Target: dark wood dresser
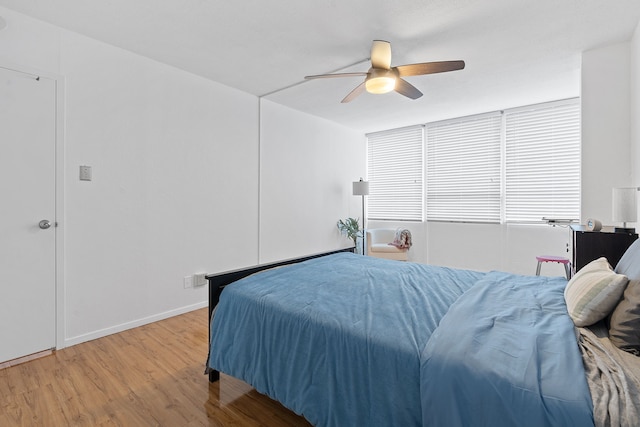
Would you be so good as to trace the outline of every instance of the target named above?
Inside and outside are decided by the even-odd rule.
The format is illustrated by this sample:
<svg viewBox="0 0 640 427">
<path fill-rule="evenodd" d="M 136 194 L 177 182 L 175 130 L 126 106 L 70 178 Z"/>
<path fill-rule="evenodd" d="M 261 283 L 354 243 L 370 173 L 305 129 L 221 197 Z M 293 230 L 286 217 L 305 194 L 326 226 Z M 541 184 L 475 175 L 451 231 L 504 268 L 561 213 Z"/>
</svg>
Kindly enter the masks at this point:
<svg viewBox="0 0 640 427">
<path fill-rule="evenodd" d="M 614 268 L 626 250 L 638 237 L 637 233 L 619 233 L 614 232 L 614 227 L 607 226 L 603 226 L 601 231 L 590 231 L 583 225 L 571 225 L 572 232 L 573 252 L 573 266 L 575 273 L 590 262 L 601 257 L 606 257 L 610 265 Z"/>
</svg>

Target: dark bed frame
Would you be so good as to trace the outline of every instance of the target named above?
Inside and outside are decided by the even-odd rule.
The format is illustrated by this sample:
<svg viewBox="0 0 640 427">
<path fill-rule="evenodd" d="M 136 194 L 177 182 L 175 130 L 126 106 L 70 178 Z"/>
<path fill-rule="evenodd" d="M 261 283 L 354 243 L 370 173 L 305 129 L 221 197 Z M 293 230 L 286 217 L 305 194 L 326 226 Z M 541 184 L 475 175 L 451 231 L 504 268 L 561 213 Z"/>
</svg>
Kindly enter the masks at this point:
<svg viewBox="0 0 640 427">
<path fill-rule="evenodd" d="M 209 346 L 210 348 L 211 326 L 211 320 L 213 311 L 219 302 L 220 296 L 225 287 L 230 284 L 245 277 L 263 270 L 293 264 L 320 257 L 343 252 L 354 252 L 355 247 L 351 247 L 342 249 L 300 257 L 267 264 L 263 264 L 216 274 L 206 275 L 209 285 L 209 309 L 208 313 L 209 325 Z M 208 370 L 209 381 L 214 382 L 219 380 L 219 372 L 214 370 Z"/>
</svg>

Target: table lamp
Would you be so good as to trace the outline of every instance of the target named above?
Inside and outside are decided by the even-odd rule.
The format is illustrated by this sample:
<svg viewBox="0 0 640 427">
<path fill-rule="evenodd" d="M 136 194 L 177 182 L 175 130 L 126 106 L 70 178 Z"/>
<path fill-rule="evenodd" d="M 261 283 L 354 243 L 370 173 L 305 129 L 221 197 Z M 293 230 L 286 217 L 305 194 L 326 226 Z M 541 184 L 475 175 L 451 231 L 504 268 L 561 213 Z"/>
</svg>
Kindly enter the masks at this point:
<svg viewBox="0 0 640 427">
<path fill-rule="evenodd" d="M 637 222 L 637 201 L 636 194 L 639 188 L 635 187 L 628 188 L 613 188 L 612 195 L 612 220 L 615 222 L 622 222 L 623 226 L 621 227 L 615 227 L 615 232 L 626 233 L 634 233 L 636 229 L 627 227 L 627 222 Z"/>
</svg>

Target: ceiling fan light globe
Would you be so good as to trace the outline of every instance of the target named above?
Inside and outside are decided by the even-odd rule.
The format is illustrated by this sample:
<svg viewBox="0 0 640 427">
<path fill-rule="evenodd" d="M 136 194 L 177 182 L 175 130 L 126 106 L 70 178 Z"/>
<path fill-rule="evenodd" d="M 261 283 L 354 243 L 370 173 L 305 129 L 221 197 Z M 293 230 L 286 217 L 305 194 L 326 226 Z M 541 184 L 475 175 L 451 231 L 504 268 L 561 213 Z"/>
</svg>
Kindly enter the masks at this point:
<svg viewBox="0 0 640 427">
<path fill-rule="evenodd" d="M 390 92 L 394 90 L 396 82 L 396 79 L 393 77 L 384 76 L 382 77 L 377 77 L 371 78 L 366 80 L 365 85 L 367 92 L 374 94 L 382 94 Z"/>
</svg>

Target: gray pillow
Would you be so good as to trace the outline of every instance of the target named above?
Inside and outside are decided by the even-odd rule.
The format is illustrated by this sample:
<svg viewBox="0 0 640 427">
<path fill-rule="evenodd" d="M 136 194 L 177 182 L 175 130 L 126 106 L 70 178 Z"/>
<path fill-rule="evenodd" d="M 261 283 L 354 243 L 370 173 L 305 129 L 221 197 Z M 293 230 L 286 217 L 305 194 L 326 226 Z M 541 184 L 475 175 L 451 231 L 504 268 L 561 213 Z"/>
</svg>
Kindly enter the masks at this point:
<svg viewBox="0 0 640 427">
<path fill-rule="evenodd" d="M 640 280 L 633 280 L 628 283 L 622 299 L 612 313 L 610 318 L 609 335 L 611 342 L 619 348 L 640 357 Z"/>
<path fill-rule="evenodd" d="M 625 252 L 615 268 L 616 273 L 625 275 L 631 280 L 640 280 L 640 240 L 636 240 Z"/>
</svg>

